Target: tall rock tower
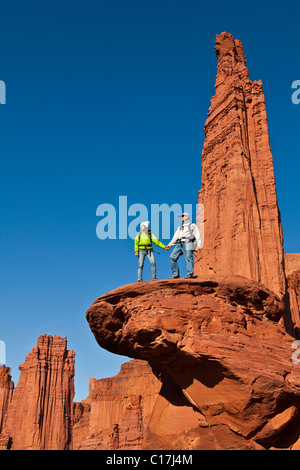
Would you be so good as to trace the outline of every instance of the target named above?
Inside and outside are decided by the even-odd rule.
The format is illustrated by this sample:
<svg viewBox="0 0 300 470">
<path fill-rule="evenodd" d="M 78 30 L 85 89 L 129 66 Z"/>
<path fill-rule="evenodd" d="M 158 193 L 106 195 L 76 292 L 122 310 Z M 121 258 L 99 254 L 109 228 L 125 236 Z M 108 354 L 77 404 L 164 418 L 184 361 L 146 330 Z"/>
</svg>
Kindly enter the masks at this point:
<svg viewBox="0 0 300 470">
<path fill-rule="evenodd" d="M 0 436 L 1 434 L 4 423 L 4 418 L 13 393 L 14 385 L 15 384 L 11 381 L 10 368 L 4 366 L 3 364 L 0 368 Z"/>
<path fill-rule="evenodd" d="M 238 274 L 260 282 L 275 293 L 281 296 L 285 293 L 283 234 L 277 199 L 272 156 L 270 147 L 265 100 L 261 81 L 250 82 L 243 46 L 240 40 L 235 40 L 231 34 L 223 32 L 216 37 L 215 51 L 218 60 L 215 95 L 211 100 L 208 117 L 205 126 L 205 139 L 202 155 L 202 186 L 199 192 L 199 204 L 204 205 L 204 244 L 202 250 L 195 255 L 195 274 Z"/>
<path fill-rule="evenodd" d="M 72 423 L 74 388 L 74 351 L 66 349 L 67 342 L 65 337 L 41 335 L 38 339 L 37 344 L 28 355 L 24 363 L 19 367 L 21 374 L 16 388 L 8 405 L 2 430 L 4 435 L 0 437 L 0 451 L 2 442 L 7 437 L 11 450 L 68 450 L 72 448 Z"/>
</svg>

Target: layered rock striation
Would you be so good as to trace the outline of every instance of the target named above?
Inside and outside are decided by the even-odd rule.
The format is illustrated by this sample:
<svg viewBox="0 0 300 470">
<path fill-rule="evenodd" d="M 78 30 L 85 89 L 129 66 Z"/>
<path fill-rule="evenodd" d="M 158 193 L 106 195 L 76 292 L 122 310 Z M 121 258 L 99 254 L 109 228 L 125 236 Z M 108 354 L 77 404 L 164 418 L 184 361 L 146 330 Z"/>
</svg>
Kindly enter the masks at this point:
<svg viewBox="0 0 300 470">
<path fill-rule="evenodd" d="M 202 154 L 202 183 L 198 200 L 200 208 L 204 207 L 204 244 L 202 250 L 196 254 L 195 272 L 202 275 L 211 274 L 233 274 L 245 276 L 263 284 L 282 297 L 286 291 L 284 268 L 283 234 L 277 198 L 272 156 L 270 146 L 264 93 L 261 81 L 250 81 L 243 47 L 241 41 L 234 39 L 232 35 L 224 32 L 216 37 L 215 51 L 218 61 L 215 89 L 205 126 L 205 139 Z"/>
<path fill-rule="evenodd" d="M 300 433 L 300 371 L 298 366 L 291 361 L 293 340 L 278 323 L 284 312 L 284 305 L 280 298 L 260 284 L 240 276 L 207 276 L 197 280 L 170 280 L 132 284 L 115 290 L 97 299 L 87 312 L 86 318 L 99 345 L 112 352 L 147 361 L 162 383 L 160 392 L 155 402 L 147 430 L 147 436 L 143 443 L 144 449 L 249 449 L 290 448 L 296 444 Z"/>
<path fill-rule="evenodd" d="M 4 430 L 4 426 L 6 414 L 11 400 L 14 388 L 14 383 L 11 379 L 11 374 L 10 376 L 11 370 L 3 364 L 0 368 L 0 450 L 4 450 L 9 448 L 10 444 L 10 437 Z"/>
<path fill-rule="evenodd" d="M 73 432 L 73 450 L 117 450 L 137 450 L 142 448 L 153 407 L 161 387 L 161 383 L 152 372 L 151 368 L 146 361 L 134 360 L 123 364 L 120 371 L 115 377 L 100 379 L 90 379 L 88 397 L 83 402 L 75 404 L 75 412 Z"/>
<path fill-rule="evenodd" d="M 21 372 L 19 380 L 10 402 L 6 410 L 4 424 L 2 430 L 2 435 L 8 437 L 7 444 L 12 450 L 64 450 L 72 448 L 72 430 L 74 387 L 74 352 L 66 349 L 66 338 L 43 335 L 38 338 L 37 344 L 28 355 L 25 361 L 19 368 Z"/>
<path fill-rule="evenodd" d="M 261 80 L 251 82 L 242 43 L 226 32 L 216 36 L 215 50 L 218 62 L 215 89 L 205 126 L 205 139 L 202 154 L 202 185 L 198 195 L 200 221 L 204 218 L 204 226 L 199 227 L 204 240 L 203 249 L 195 253 L 195 272 L 198 276 L 198 280 L 172 280 L 123 286 L 97 299 L 87 312 L 86 318 L 99 345 L 112 352 L 148 362 L 162 385 L 156 396 L 146 430 L 137 445 L 145 449 L 300 449 L 300 375 L 296 337 L 300 327 L 300 261 L 298 255 L 284 255 L 282 226 L 277 197 L 272 155 L 270 145 L 264 93 Z M 118 424 L 112 439 L 117 447 L 122 445 L 118 439 Z M 136 398 L 131 408 L 138 414 L 139 402 Z"/>
<path fill-rule="evenodd" d="M 285 269 L 287 281 L 287 298 L 289 314 L 289 318 L 290 322 L 289 324 L 290 330 L 295 332 L 295 336 L 300 339 L 300 254 L 293 254 L 289 253 L 291 254 L 286 254 L 285 265 Z"/>
<path fill-rule="evenodd" d="M 4 420 L 8 406 L 11 400 L 14 388 L 14 384 L 11 378 L 11 372 L 10 368 L 9 368 L 4 365 L 0 366 L 0 435 L 3 428 Z"/>
</svg>

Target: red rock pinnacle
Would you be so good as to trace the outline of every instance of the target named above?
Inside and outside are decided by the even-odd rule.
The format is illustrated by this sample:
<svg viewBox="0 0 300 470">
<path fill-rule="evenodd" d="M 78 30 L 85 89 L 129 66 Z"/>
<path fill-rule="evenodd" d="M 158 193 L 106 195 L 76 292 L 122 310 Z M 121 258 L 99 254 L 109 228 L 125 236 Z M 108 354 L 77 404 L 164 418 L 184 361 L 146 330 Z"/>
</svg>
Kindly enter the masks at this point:
<svg viewBox="0 0 300 470">
<path fill-rule="evenodd" d="M 215 51 L 218 59 L 215 96 L 211 100 L 208 117 L 205 126 L 205 139 L 202 155 L 202 186 L 199 192 L 199 204 L 204 204 L 204 246 L 200 253 L 196 255 L 195 266 L 195 274 L 238 274 L 260 282 L 275 293 L 281 296 L 285 293 L 284 256 L 282 227 L 277 199 L 272 156 L 270 146 L 264 94 L 261 81 L 250 82 L 243 46 L 239 40 L 235 40 L 231 34 L 224 32 L 216 37 Z"/>
<path fill-rule="evenodd" d="M 74 393 L 74 352 L 66 350 L 66 340 L 58 336 L 51 336 L 43 335 L 38 338 L 37 344 L 28 355 L 24 363 L 19 367 L 21 374 L 7 412 L 4 431 L 6 435 L 10 437 L 12 445 L 12 450 L 65 450 L 71 448 L 71 439 L 72 413 Z"/>
<path fill-rule="evenodd" d="M 11 380 L 10 369 L 4 365 L 0 367 L 0 434 L 1 434 L 4 422 L 5 413 L 6 413 L 8 406 L 10 402 L 14 387 L 14 383 Z"/>
</svg>

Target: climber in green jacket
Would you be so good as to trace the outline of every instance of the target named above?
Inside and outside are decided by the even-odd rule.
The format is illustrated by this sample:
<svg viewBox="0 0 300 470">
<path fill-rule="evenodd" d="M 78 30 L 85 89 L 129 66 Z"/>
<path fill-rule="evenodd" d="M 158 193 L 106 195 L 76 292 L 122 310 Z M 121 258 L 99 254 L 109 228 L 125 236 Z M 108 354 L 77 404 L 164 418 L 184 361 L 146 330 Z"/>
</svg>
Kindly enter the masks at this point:
<svg viewBox="0 0 300 470">
<path fill-rule="evenodd" d="M 152 280 L 156 280 L 156 264 L 152 244 L 153 243 L 159 247 L 164 249 L 167 251 L 170 249 L 162 243 L 153 235 L 149 229 L 150 222 L 146 221 L 141 223 L 141 230 L 135 238 L 134 243 L 134 247 L 135 255 L 139 258 L 138 275 L 138 282 L 142 281 L 143 268 L 146 255 L 151 264 Z"/>
</svg>

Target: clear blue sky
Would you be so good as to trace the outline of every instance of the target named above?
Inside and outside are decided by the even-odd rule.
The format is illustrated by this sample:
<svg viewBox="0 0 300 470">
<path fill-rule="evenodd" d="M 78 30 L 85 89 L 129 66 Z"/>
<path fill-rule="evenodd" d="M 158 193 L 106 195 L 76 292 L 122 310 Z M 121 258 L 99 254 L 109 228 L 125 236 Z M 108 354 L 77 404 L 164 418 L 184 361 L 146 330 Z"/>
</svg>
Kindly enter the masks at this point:
<svg viewBox="0 0 300 470">
<path fill-rule="evenodd" d="M 196 203 L 201 183 L 201 153 L 204 137 L 203 129 L 215 83 L 216 61 L 214 50 L 215 36 L 225 30 L 243 42 L 251 80 L 262 79 L 265 93 L 279 204 L 282 216 L 286 252 L 300 252 L 299 235 L 299 135 L 300 107 L 291 103 L 292 81 L 300 79 L 299 60 L 299 18 L 297 2 L 259 2 L 259 6 L 243 2 L 202 2 L 198 0 L 84 0 L 43 2 L 17 0 L 0 4 L 0 78 L 7 86 L 7 105 L 0 105 L 1 197 L 1 219 L 0 258 L 1 270 L 0 339 L 6 343 L 7 365 L 11 367 L 14 382 L 18 382 L 18 368 L 41 334 L 67 336 L 68 348 L 76 351 L 76 400 L 87 398 L 89 377 L 101 378 L 115 375 L 126 358 L 108 353 L 98 347 L 85 319 L 85 312 L 96 298 L 119 286 L 136 281 L 137 261 L 133 253 L 133 240 L 99 240 L 96 236 L 96 208 L 103 203 L 117 204 L 119 195 L 127 195 L 129 205 L 140 202 L 148 207 L 154 203 Z M 157 250 L 158 278 L 170 277 L 168 254 Z M 150 278 L 150 269 L 146 262 L 144 278 Z"/>
</svg>

